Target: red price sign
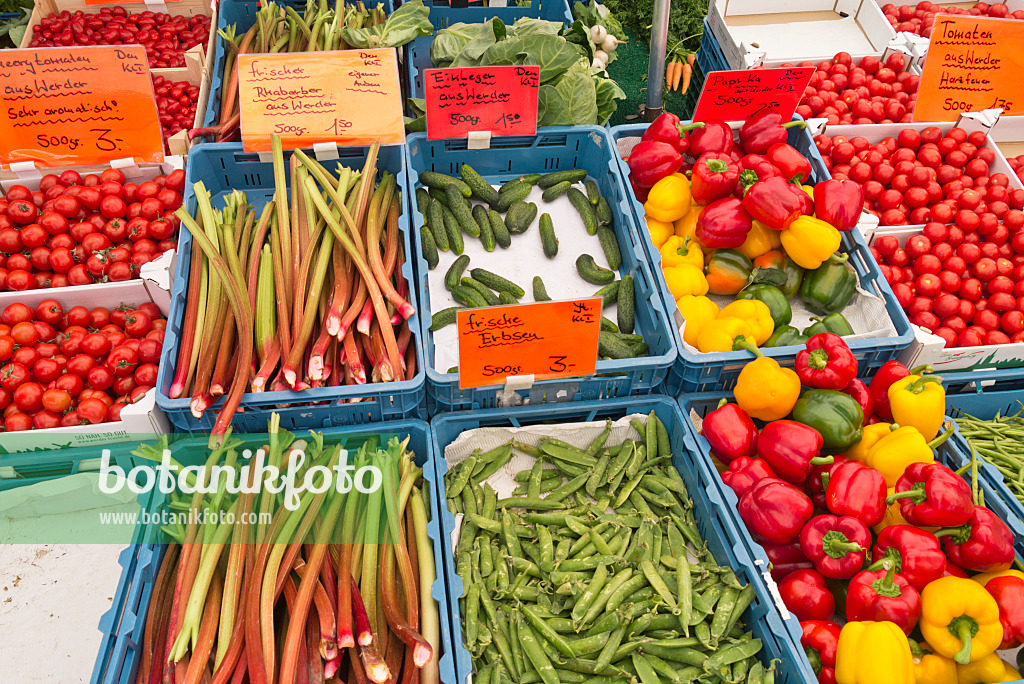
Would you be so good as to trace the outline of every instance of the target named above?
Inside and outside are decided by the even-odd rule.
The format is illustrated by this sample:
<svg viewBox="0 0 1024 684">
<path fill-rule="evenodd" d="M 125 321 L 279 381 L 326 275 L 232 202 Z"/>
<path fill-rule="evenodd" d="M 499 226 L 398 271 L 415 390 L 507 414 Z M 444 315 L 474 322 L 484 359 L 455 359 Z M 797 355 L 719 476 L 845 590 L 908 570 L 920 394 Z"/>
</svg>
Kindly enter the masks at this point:
<svg viewBox="0 0 1024 684">
<path fill-rule="evenodd" d="M 437 69 L 425 70 L 427 134 L 429 139 L 466 137 L 469 132 L 489 132 L 493 135 L 531 135 L 536 132 L 539 83 L 539 66 L 498 66 Z"/>
<path fill-rule="evenodd" d="M 693 116 L 693 121 L 704 121 L 714 119 L 729 121 L 743 121 L 764 111 L 772 111 L 780 114 L 785 121 L 790 119 L 801 99 L 814 71 L 813 67 L 786 68 L 712 72 L 707 75 L 704 86 Z"/>
</svg>

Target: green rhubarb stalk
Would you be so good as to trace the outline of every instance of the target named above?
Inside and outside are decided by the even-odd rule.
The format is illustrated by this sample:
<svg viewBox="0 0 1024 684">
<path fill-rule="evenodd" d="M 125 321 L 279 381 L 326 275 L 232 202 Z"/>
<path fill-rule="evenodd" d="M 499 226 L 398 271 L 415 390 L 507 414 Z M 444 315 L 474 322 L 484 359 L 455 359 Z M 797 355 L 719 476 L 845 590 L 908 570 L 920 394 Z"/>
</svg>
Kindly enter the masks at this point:
<svg viewBox="0 0 1024 684">
<path fill-rule="evenodd" d="M 415 488 L 410 499 L 415 531 L 419 570 L 420 623 L 421 627 L 420 632 L 430 645 L 434 653 L 440 653 L 440 632 L 438 608 L 432 596 L 432 588 L 436 578 L 432 542 L 427 531 L 426 495 L 423 490 Z M 432 658 L 420 671 L 420 684 L 439 684 L 438 658 Z"/>
<path fill-rule="evenodd" d="M 276 308 L 274 300 L 273 263 L 269 245 L 264 245 L 262 251 L 262 257 L 259 261 L 258 268 L 255 303 L 255 319 L 256 349 L 261 364 L 266 360 L 272 340 L 276 335 Z"/>
</svg>

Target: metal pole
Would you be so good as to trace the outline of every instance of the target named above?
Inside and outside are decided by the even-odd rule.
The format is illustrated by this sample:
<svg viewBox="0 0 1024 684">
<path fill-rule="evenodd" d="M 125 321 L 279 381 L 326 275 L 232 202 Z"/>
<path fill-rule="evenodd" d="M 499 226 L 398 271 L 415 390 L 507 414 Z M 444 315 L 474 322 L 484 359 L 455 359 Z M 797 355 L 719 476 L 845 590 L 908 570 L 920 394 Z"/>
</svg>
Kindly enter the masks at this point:
<svg viewBox="0 0 1024 684">
<path fill-rule="evenodd" d="M 654 0 L 653 21 L 650 46 L 650 56 L 646 103 L 644 114 L 645 121 L 652 121 L 663 112 L 663 83 L 665 75 L 665 66 L 669 17 L 669 12 L 671 5 L 671 0 Z"/>
</svg>

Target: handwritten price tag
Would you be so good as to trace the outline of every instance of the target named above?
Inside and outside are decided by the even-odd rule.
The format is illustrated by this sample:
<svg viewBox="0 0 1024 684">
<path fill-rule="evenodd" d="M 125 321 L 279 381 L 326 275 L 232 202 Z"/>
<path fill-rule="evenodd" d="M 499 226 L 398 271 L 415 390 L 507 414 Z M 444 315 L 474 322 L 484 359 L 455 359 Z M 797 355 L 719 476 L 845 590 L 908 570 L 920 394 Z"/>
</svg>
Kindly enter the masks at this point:
<svg viewBox="0 0 1024 684">
<path fill-rule="evenodd" d="M 378 140 L 385 144 L 402 144 L 405 138 L 395 50 L 390 48 L 312 53 L 275 54 L 248 54 L 239 56 L 239 82 L 242 138 L 245 151 L 254 152 L 271 150 L 271 134 L 280 134 L 284 149 L 308 148 L 317 143 L 336 142 L 340 145 L 366 145 Z"/>
<path fill-rule="evenodd" d="M 464 137 L 471 131 L 488 131 L 493 135 L 531 135 L 536 133 L 539 84 L 539 66 L 500 66 L 438 69 L 425 70 L 427 138 L 436 139 Z"/>
<path fill-rule="evenodd" d="M 491 307 L 484 309 L 459 310 L 457 314 L 460 388 L 466 388 L 502 384 L 508 376 L 533 375 L 535 380 L 572 376 L 589 375 L 595 373 L 602 301 L 599 297 L 578 300 Z"/>
<path fill-rule="evenodd" d="M 712 72 L 707 76 L 693 116 L 694 121 L 717 119 L 728 121 L 743 121 L 766 110 L 778 113 L 787 121 L 791 118 L 814 71 L 813 67 L 786 68 Z"/>
<path fill-rule="evenodd" d="M 915 121 L 955 121 L 962 112 L 1001 107 L 1006 114 L 1017 114 L 1024 109 L 1024 95 L 1019 91 L 1024 77 L 1024 53 L 1020 49 L 1024 42 L 1024 23 L 1018 20 L 981 18 L 971 16 L 937 15 L 923 71 L 913 117 Z"/>
<path fill-rule="evenodd" d="M 102 164 L 114 159 L 133 157 L 140 162 L 159 162 L 163 160 L 163 144 L 155 97 L 145 51 L 142 46 L 95 46 L 5 50 L 0 53 L 0 101 L 4 109 L 0 128 L 0 163 L 31 161 L 43 166 L 78 164 Z"/>
</svg>

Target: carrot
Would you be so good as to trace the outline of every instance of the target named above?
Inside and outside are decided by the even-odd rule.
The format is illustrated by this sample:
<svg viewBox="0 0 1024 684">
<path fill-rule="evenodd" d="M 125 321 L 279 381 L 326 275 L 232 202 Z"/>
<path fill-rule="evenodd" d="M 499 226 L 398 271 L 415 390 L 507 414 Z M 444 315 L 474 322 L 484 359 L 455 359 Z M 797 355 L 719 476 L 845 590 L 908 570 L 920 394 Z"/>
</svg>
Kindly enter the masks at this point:
<svg viewBox="0 0 1024 684">
<path fill-rule="evenodd" d="M 694 65 L 695 59 L 695 53 L 692 52 L 687 55 L 686 59 L 687 65 L 688 63 L 691 67 Z"/>
<path fill-rule="evenodd" d="M 693 67 L 688 63 L 683 65 L 682 70 L 682 93 L 685 94 L 690 84 L 691 79 L 693 70 Z"/>
<path fill-rule="evenodd" d="M 666 66 L 665 72 L 666 82 L 666 87 L 671 90 L 672 79 L 674 74 L 676 63 L 675 61 L 670 61 Z"/>
<path fill-rule="evenodd" d="M 674 72 L 673 76 L 673 80 L 671 88 L 673 91 L 677 91 L 679 87 L 680 79 L 683 73 L 684 67 L 683 63 L 677 60 L 675 63 L 677 66 Z"/>
</svg>

